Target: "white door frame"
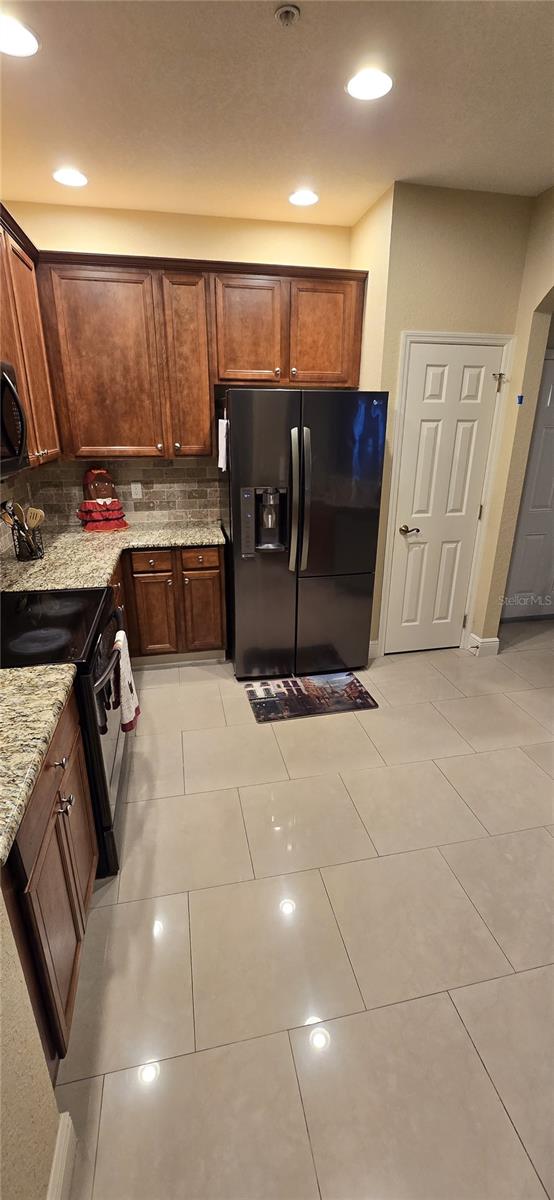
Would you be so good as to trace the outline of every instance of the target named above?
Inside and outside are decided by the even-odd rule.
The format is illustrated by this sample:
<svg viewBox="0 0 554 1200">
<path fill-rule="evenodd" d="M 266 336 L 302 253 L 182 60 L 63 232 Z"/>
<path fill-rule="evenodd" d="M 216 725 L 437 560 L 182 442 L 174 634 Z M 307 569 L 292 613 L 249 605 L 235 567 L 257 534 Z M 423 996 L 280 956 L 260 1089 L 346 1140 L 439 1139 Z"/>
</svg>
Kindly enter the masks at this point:
<svg viewBox="0 0 554 1200">
<path fill-rule="evenodd" d="M 497 394 L 481 500 L 486 520 L 487 505 L 490 495 L 492 478 L 500 443 L 500 436 L 505 408 L 504 403 L 513 353 L 513 334 L 496 334 L 454 333 L 442 331 L 404 331 L 401 335 L 396 408 L 394 412 L 394 424 L 391 481 L 383 576 L 383 584 L 378 643 L 371 649 L 383 655 L 389 611 L 392 565 L 400 476 L 400 464 L 404 430 L 408 382 L 408 367 L 411 347 L 416 344 L 468 344 L 503 348 L 501 370 L 504 374 L 501 391 Z M 484 520 L 478 524 L 472 561 L 466 606 L 467 620 L 466 627 L 462 632 L 461 647 L 474 649 L 478 653 L 498 653 L 498 639 L 489 639 L 496 644 L 491 646 L 471 633 L 473 610 L 482 549 Z"/>
</svg>

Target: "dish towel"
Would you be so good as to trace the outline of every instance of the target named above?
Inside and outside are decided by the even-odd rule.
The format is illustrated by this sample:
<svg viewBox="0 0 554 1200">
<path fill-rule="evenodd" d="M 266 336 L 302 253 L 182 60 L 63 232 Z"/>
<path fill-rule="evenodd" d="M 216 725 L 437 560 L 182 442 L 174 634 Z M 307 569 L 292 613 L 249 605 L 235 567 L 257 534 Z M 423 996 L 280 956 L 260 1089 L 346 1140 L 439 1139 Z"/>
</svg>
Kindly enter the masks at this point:
<svg viewBox="0 0 554 1200">
<path fill-rule="evenodd" d="M 129 732 L 136 728 L 140 710 L 138 699 L 134 683 L 126 634 L 124 630 L 120 630 L 116 634 L 114 641 L 114 649 L 119 649 L 119 658 L 114 673 L 114 692 L 112 704 L 113 709 L 121 708 L 121 728 L 123 732 Z"/>
<path fill-rule="evenodd" d="M 227 468 L 227 445 L 228 429 L 229 423 L 227 419 L 218 419 L 218 468 L 224 472 Z"/>
</svg>

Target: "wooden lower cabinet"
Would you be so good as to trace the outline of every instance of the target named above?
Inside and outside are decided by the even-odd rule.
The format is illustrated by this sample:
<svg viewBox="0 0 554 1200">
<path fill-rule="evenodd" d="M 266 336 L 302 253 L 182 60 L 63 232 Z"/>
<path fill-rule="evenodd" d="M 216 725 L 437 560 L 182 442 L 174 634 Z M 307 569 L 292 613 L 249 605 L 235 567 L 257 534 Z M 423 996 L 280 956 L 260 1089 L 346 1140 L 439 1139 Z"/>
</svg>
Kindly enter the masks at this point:
<svg viewBox="0 0 554 1200">
<path fill-rule="evenodd" d="M 183 573 L 186 644 L 186 648 L 191 651 L 217 648 L 223 644 L 221 589 L 221 576 L 219 570 L 201 569 Z"/>
<path fill-rule="evenodd" d="M 178 648 L 176 606 L 174 580 L 173 573 L 162 572 L 134 575 L 135 596 L 141 655 L 145 655 L 177 652 Z"/>
<path fill-rule="evenodd" d="M 35 785 L 6 865 L 2 870 L 2 887 L 47 1060 L 54 1075 L 58 1059 L 67 1053 L 87 913 L 98 860 L 96 836 L 82 739 L 75 696 L 71 695 L 63 712 Z"/>
<path fill-rule="evenodd" d="M 132 652 L 148 655 L 225 648 L 224 611 L 223 561 L 221 548 L 216 547 L 170 551 L 148 550 L 131 553 L 134 602 Z"/>
</svg>

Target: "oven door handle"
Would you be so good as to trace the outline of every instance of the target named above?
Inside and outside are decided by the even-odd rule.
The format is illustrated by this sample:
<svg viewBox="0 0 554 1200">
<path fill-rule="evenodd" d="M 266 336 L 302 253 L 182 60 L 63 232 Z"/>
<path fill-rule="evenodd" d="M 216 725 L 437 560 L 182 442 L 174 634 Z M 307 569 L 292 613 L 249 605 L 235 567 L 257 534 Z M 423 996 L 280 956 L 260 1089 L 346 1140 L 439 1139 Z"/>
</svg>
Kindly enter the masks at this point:
<svg viewBox="0 0 554 1200">
<path fill-rule="evenodd" d="M 93 688 L 95 696 L 102 691 L 112 675 L 119 658 L 120 653 L 119 648 L 115 648 L 112 653 L 109 661 L 105 670 L 100 677 L 94 684 Z M 119 607 L 114 610 L 110 620 L 115 620 L 117 631 L 124 629 L 123 620 L 123 609 Z"/>
</svg>

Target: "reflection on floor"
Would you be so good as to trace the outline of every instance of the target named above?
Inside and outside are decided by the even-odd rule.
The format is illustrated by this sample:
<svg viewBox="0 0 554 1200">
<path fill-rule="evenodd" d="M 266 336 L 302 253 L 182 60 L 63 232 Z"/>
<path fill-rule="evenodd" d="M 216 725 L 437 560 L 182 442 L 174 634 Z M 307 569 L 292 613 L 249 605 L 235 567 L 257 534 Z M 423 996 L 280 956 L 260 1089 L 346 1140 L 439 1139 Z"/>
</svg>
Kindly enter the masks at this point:
<svg viewBox="0 0 554 1200">
<path fill-rule="evenodd" d="M 256 726 L 244 692 L 227 665 L 157 669 L 138 676 L 143 715 L 133 744 L 121 876 L 97 886 L 87 932 L 69 1054 L 60 1069 L 59 1106 L 71 1112 L 80 1140 L 72 1200 L 351 1200 L 491 1200 L 542 1197 L 552 1185 L 552 928 L 551 924 L 554 622 L 524 622 L 503 627 L 499 658 L 478 658 L 459 650 L 388 656 L 358 674 L 379 703 L 379 709 Z"/>
</svg>

